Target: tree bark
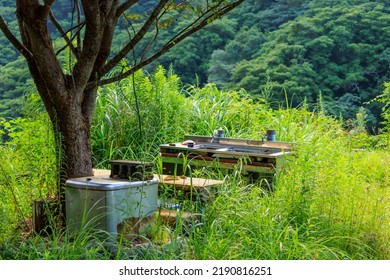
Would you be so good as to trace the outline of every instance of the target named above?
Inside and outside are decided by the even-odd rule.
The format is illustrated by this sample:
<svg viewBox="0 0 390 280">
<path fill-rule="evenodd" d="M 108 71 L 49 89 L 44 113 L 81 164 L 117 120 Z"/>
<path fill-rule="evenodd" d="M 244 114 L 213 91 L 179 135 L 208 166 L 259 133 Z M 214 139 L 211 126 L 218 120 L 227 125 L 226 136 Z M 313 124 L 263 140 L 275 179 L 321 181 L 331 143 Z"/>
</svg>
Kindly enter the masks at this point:
<svg viewBox="0 0 390 280">
<path fill-rule="evenodd" d="M 90 140 L 90 125 L 91 127 L 90 118 L 92 117 L 82 111 L 80 106 L 76 104 L 66 104 L 68 105 L 63 107 L 58 120 L 60 120 L 58 124 L 59 129 L 58 134 L 59 132 L 62 141 L 58 143 L 64 151 L 64 161 L 61 172 L 62 172 L 65 178 L 72 178 L 92 175 L 91 147 Z"/>
<path fill-rule="evenodd" d="M 53 106 L 50 116 L 56 141 L 57 163 L 57 171 L 59 176 L 58 193 L 58 201 L 60 209 L 60 218 L 64 224 L 66 215 L 65 192 L 65 184 L 67 179 L 72 178 L 87 177 L 93 175 L 91 151 L 91 139 L 90 135 L 91 123 L 94 105 L 85 106 L 81 105 L 74 99 L 70 98 L 68 102 L 59 106 Z M 94 102 L 96 90 L 84 93 L 84 96 L 88 96 Z M 69 94 L 69 96 L 74 96 L 74 94 Z M 86 100 L 84 103 L 88 103 Z"/>
</svg>

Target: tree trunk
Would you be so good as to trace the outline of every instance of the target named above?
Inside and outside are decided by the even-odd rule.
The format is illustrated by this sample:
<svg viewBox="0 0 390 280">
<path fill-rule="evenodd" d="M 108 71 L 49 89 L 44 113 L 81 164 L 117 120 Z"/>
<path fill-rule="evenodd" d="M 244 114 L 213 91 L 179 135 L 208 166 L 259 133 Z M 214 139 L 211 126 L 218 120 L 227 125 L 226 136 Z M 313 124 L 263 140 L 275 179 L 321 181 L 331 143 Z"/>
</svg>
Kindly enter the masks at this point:
<svg viewBox="0 0 390 280">
<path fill-rule="evenodd" d="M 65 109 L 67 117 L 64 117 L 63 112 L 59 119 L 59 132 L 62 141 L 59 142 L 64 153 L 60 160 L 63 160 L 61 173 L 67 178 L 72 178 L 90 176 L 92 175 L 91 145 L 90 142 L 90 121 L 81 112 L 80 108 L 70 107 Z"/>
<path fill-rule="evenodd" d="M 90 131 L 93 108 L 90 108 L 83 110 L 83 106 L 79 104 L 74 100 L 71 97 L 69 102 L 64 103 L 50 115 L 56 139 L 56 146 L 58 166 L 60 178 L 58 189 L 58 196 L 62 214 L 64 218 L 66 212 L 65 205 L 65 183 L 67 179 L 72 178 L 85 177 L 93 175 L 91 154 L 91 144 Z M 83 96 L 90 96 L 91 91 Z M 94 95 L 90 98 L 95 102 Z M 70 93 L 68 96 L 72 96 Z"/>
</svg>

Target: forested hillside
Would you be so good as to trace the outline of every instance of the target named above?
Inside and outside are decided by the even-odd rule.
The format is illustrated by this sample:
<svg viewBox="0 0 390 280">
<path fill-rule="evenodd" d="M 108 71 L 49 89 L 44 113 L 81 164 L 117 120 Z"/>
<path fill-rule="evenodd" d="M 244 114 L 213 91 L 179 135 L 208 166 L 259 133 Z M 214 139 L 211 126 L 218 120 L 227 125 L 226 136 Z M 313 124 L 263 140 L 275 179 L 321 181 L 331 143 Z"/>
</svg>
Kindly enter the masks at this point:
<svg viewBox="0 0 390 280">
<path fill-rule="evenodd" d="M 268 33 L 264 41 L 257 49 L 254 45 L 247 48 L 255 50 L 253 54 L 235 62 L 226 81 L 220 81 L 221 85 L 228 88 L 244 88 L 253 94 L 268 96 L 274 100 L 281 101 L 285 99 L 285 90 L 293 106 L 297 105 L 306 99 L 309 104 L 317 102 L 320 92 L 324 100 L 328 113 L 335 115 L 341 114 L 345 119 L 354 118 L 360 106 L 365 106 L 368 119 L 372 124 L 376 124 L 379 111 L 375 104 L 369 105 L 364 104 L 383 92 L 383 82 L 390 79 L 390 10 L 389 1 L 323 1 L 315 0 L 310 2 L 309 7 L 304 14 L 282 25 L 276 30 Z M 224 57 L 236 57 L 236 52 L 230 47 L 233 42 L 228 44 L 223 52 Z M 225 64 L 223 58 L 219 59 L 214 53 L 211 65 Z"/>
<path fill-rule="evenodd" d="M 369 125 L 377 126 L 380 120 L 380 105 L 376 103 L 367 103 L 384 91 L 384 82 L 390 80 L 390 3 L 386 0 L 331 0 L 327 1 L 315 0 L 248 0 L 233 12 L 186 40 L 145 70 L 152 72 L 158 63 L 167 68 L 171 65 L 184 83 L 203 85 L 209 81 L 226 90 L 243 88 L 254 97 L 267 100 L 277 107 L 286 102 L 286 96 L 290 105 L 297 106 L 305 101 L 309 108 L 321 98 L 328 113 L 345 119 L 354 118 L 362 106 Z M 25 63 L 17 55 L 1 33 L 0 36 L 1 51 L 0 60 L 0 116 L 13 117 L 18 114 L 20 103 L 16 98 L 22 96 L 29 76 Z M 123 37 L 128 36 L 128 19 L 137 24 L 136 13 L 143 17 L 152 6 L 155 0 L 143 1 L 123 23 Z M 67 14 L 73 12 L 69 1 L 56 1 L 54 13 L 58 20 L 63 20 Z M 1 13 L 6 20 L 13 9 L 14 1 L 0 0 Z M 10 27 L 16 28 L 16 23 Z"/>
</svg>

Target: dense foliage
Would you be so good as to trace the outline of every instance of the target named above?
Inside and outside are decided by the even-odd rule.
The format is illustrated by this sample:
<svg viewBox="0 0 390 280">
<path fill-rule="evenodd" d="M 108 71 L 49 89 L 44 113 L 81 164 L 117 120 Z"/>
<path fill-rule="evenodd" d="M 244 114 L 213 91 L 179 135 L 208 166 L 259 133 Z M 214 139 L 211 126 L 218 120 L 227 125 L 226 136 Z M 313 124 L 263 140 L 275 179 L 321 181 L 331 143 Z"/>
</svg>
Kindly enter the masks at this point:
<svg viewBox="0 0 390 280">
<path fill-rule="evenodd" d="M 253 94 L 264 95 L 271 95 L 273 100 L 284 101 L 285 91 L 295 106 L 306 100 L 309 104 L 316 102 L 321 94 L 325 101 L 327 111 L 333 115 L 341 115 L 346 119 L 355 117 L 360 106 L 365 106 L 369 121 L 373 124 L 378 124 L 379 111 L 377 104 L 363 105 L 373 99 L 383 91 L 383 83 L 390 78 L 389 58 L 390 36 L 390 8 L 387 1 L 348 1 L 351 5 L 347 6 L 345 1 L 335 1 L 331 3 L 322 1 L 310 1 L 310 8 L 301 16 L 281 26 L 276 30 L 268 34 L 265 41 L 252 56 L 234 66 L 230 80 L 227 84 L 232 88 L 244 88 Z M 235 52 L 227 50 L 225 55 L 236 56 Z"/>
<path fill-rule="evenodd" d="M 383 82 L 390 80 L 389 60 L 390 36 L 390 6 L 387 0 L 322 1 L 318 0 L 306 0 L 292 1 L 288 0 L 268 1 L 247 0 L 232 13 L 184 41 L 146 70 L 151 71 L 160 63 L 167 69 L 171 66 L 175 72 L 179 74 L 184 83 L 202 85 L 210 81 L 225 90 L 244 88 L 251 96 L 255 95 L 272 103 L 275 108 L 286 101 L 286 94 L 291 105 L 296 106 L 304 101 L 308 103 L 310 108 L 321 98 L 328 114 L 346 119 L 354 119 L 363 106 L 370 127 L 377 127 L 381 119 L 381 105 L 375 102 L 367 103 L 383 92 Z M 2 74 L 0 78 L 0 114 L 8 118 L 20 114 L 19 107 L 20 102 L 13 99 L 22 95 L 29 76 L 24 63 L 19 61 L 15 51 L 5 40 L 4 36 L 0 34 L 1 53 L 0 70 Z M 148 0 L 137 6 L 136 14 L 127 16 L 137 24 L 137 19 L 150 9 L 154 1 Z M 67 1 L 55 1 L 55 13 L 58 19 L 62 20 L 70 9 Z M 13 6 L 13 1 L 1 0 L 2 12 Z M 128 30 L 119 30 L 126 38 Z M 165 30 L 161 27 L 160 36 L 164 37 Z M 128 26 L 128 22 L 124 19 L 123 26 Z M 11 24 L 16 28 L 16 23 Z"/>
</svg>

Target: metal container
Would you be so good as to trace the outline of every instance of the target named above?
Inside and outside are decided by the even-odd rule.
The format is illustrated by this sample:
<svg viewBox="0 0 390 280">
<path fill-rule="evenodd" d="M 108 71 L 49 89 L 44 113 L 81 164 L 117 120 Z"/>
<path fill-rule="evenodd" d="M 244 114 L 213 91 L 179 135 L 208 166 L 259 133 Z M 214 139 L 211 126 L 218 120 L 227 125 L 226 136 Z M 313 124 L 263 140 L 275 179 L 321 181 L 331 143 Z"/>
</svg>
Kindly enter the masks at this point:
<svg viewBox="0 0 390 280">
<path fill-rule="evenodd" d="M 66 220 L 68 228 L 73 232 L 86 227 L 103 230 L 115 235 L 119 234 L 125 223 L 133 219 L 139 220 L 143 218 L 152 218 L 157 208 L 158 188 L 158 180 L 154 179 L 143 181 L 137 181 L 121 180 L 109 178 L 93 177 L 85 177 L 67 180 L 65 185 L 66 207 Z"/>
<path fill-rule="evenodd" d="M 276 130 L 267 130 L 266 132 L 267 138 L 266 136 L 267 140 L 268 141 L 276 141 Z"/>
</svg>

